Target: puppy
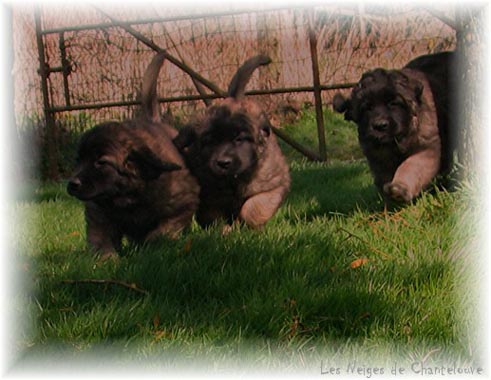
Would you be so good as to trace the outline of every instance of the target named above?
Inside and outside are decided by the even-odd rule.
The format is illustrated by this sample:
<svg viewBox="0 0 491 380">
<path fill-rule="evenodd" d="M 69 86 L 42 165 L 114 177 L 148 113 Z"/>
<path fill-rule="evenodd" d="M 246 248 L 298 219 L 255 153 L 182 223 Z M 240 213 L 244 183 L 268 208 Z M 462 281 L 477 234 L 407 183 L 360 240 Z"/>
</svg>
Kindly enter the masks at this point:
<svg viewBox="0 0 491 380">
<path fill-rule="evenodd" d="M 375 184 L 383 194 L 387 201 L 411 202 L 439 173 L 446 173 L 451 167 L 453 145 L 449 122 L 451 88 L 450 81 L 454 58 L 454 52 L 444 52 L 436 54 L 421 56 L 410 62 L 402 70 L 386 70 L 380 68 L 364 73 L 347 100 L 340 94 L 335 95 L 333 102 L 334 110 L 345 114 L 345 119 L 354 121 L 358 126 L 359 141 L 373 175 Z"/>
<path fill-rule="evenodd" d="M 245 88 L 253 72 L 260 66 L 270 63 L 271 59 L 267 56 L 259 55 L 248 60 L 240 67 L 230 83 L 227 98 L 208 108 L 203 116 L 193 124 L 182 129 L 174 142 L 183 154 L 191 171 L 198 179 L 201 188 L 200 203 L 196 216 L 198 222 L 203 228 L 222 218 L 230 225 L 237 219 L 244 222 L 252 228 L 260 228 L 274 215 L 286 196 L 290 186 L 289 168 L 272 131 L 270 123 L 264 111 L 255 103 L 244 97 Z"/>
<path fill-rule="evenodd" d="M 123 235 L 138 243 L 162 235 L 175 236 L 190 223 L 199 201 L 199 187 L 196 181 L 186 168 L 184 160 L 172 142 L 172 137 L 177 136 L 177 131 L 160 121 L 156 92 L 157 78 L 164 59 L 163 55 L 157 55 L 150 64 L 144 76 L 142 88 L 142 115 L 138 118 L 121 122 L 105 122 L 94 127 L 83 135 L 79 145 L 77 163 L 74 173 L 67 186 L 68 193 L 84 202 L 87 228 L 87 237 L 89 245 L 104 258 L 114 255 L 120 248 Z"/>
</svg>

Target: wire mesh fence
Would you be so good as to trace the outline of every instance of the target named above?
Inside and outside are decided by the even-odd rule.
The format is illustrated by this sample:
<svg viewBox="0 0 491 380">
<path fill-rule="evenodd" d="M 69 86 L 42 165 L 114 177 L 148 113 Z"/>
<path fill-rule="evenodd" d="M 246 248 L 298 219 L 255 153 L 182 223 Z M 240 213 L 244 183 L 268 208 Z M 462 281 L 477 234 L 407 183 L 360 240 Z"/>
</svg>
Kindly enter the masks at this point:
<svg viewBox="0 0 491 380">
<path fill-rule="evenodd" d="M 51 110 L 64 130 L 85 129 L 102 120 L 128 118 L 134 114 L 143 73 L 155 53 L 143 42 L 111 22 L 111 18 L 124 22 L 221 89 L 226 90 L 229 81 L 240 64 L 253 55 L 264 53 L 272 57 L 272 63 L 254 74 L 248 88 L 262 94 L 256 95 L 272 115 L 288 103 L 300 108 L 314 102 L 313 89 L 312 53 L 309 43 L 309 29 L 316 35 L 320 82 L 324 87 L 321 100 L 326 106 L 331 101 L 335 88 L 344 87 L 358 80 L 363 72 L 375 67 L 398 68 L 418 55 L 452 49 L 456 46 L 456 34 L 454 29 L 421 7 L 399 4 L 394 6 L 332 5 L 310 7 L 268 8 L 239 8 L 229 5 L 227 9 L 167 8 L 154 6 L 136 7 L 132 5 L 96 7 L 87 5 L 61 4 L 41 6 L 40 12 L 45 58 L 49 73 L 47 80 Z M 14 9 L 15 83 L 15 114 L 19 127 L 26 126 L 43 117 L 43 101 L 40 82 L 33 7 L 17 5 Z M 159 77 L 158 90 L 164 109 L 178 120 L 185 121 L 204 105 L 190 75 L 170 62 L 166 62 Z"/>
<path fill-rule="evenodd" d="M 308 40 L 308 17 L 313 18 L 317 35 L 321 83 L 327 85 L 356 82 L 364 71 L 374 67 L 401 67 L 410 59 L 421 54 L 450 49 L 455 46 L 455 31 L 422 9 L 399 6 L 395 8 L 372 9 L 333 7 L 316 7 L 312 16 L 309 9 L 298 8 L 251 11 L 239 11 L 235 14 L 209 15 L 178 14 L 170 15 L 165 10 L 141 8 L 110 8 L 104 11 L 121 20 L 135 22 L 134 28 L 224 90 L 238 66 L 247 58 L 260 52 L 270 55 L 273 63 L 253 76 L 249 89 L 282 89 L 311 86 L 313 81 Z M 66 9 L 43 7 L 41 16 L 44 30 L 60 31 L 44 34 L 47 63 L 51 67 L 61 67 L 59 34 L 64 36 L 66 56 L 71 69 L 69 76 L 69 102 L 80 106 L 107 102 L 136 100 L 144 71 L 154 52 L 119 27 L 99 26 L 109 22 L 104 15 L 87 5 L 73 9 L 71 4 Z M 15 37 L 23 39 L 14 45 L 23 49 L 16 52 L 16 113 L 19 117 L 42 113 L 40 97 L 37 56 L 34 40 L 33 11 L 26 8 L 15 13 Z M 163 69 L 159 81 L 159 94 L 163 99 L 197 94 L 189 75 L 168 62 Z M 66 106 L 62 74 L 53 72 L 49 77 L 51 104 L 55 106 Z M 311 100 L 311 93 L 292 94 L 274 95 L 274 103 L 291 95 L 303 101 Z M 175 109 L 183 112 L 201 105 L 199 101 L 175 103 Z M 127 107 L 114 111 L 93 111 L 96 119 L 126 112 Z M 152 16 L 167 21 L 146 22 Z M 90 25 L 86 29 L 69 30 L 82 25 Z"/>
</svg>

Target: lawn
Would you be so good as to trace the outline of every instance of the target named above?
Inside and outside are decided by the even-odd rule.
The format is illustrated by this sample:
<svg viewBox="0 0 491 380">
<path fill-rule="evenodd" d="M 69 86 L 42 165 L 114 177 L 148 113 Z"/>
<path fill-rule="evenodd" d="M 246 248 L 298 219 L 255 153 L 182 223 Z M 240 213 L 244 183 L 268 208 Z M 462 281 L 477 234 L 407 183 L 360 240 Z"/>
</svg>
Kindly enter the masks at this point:
<svg viewBox="0 0 491 380">
<path fill-rule="evenodd" d="M 287 201 L 262 232 L 237 225 L 230 234 L 222 237 L 220 225 L 204 231 L 195 224 L 177 240 L 162 239 L 144 246 L 125 244 L 118 262 L 97 262 L 86 247 L 82 204 L 66 194 L 63 183 L 42 183 L 18 194 L 9 212 L 17 216 L 14 241 L 18 257 L 15 269 L 27 279 L 16 301 L 26 327 L 18 338 L 18 351 L 27 361 L 59 358 L 100 360 L 123 363 L 138 362 L 145 366 L 214 371 L 231 367 L 320 373 L 321 365 L 343 365 L 354 362 L 388 365 L 397 357 L 403 364 L 423 360 L 428 364 L 455 363 L 462 366 L 477 365 L 474 337 L 476 306 L 472 268 L 476 215 L 473 187 L 466 183 L 453 192 L 435 191 L 424 194 L 408 207 L 385 212 L 364 160 L 311 163 L 292 157 L 291 166 L 293 185 Z"/>
</svg>

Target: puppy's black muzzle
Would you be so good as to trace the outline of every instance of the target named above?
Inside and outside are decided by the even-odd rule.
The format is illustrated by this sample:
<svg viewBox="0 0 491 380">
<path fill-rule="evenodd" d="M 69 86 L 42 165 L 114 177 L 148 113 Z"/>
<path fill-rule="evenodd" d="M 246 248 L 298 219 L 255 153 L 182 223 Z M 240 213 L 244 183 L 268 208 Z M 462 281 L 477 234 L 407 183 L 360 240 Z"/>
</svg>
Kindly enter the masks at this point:
<svg viewBox="0 0 491 380">
<path fill-rule="evenodd" d="M 224 158 L 219 158 L 213 161 L 210 166 L 213 173 L 219 176 L 224 176 L 235 175 L 239 168 L 239 166 L 235 160 L 231 158 L 227 158 L 223 157 Z"/>
<path fill-rule="evenodd" d="M 81 188 L 81 184 L 82 186 L 80 179 L 76 178 L 71 178 L 67 185 L 67 191 L 70 195 L 75 196 L 77 196 Z"/>
<path fill-rule="evenodd" d="M 372 129 L 378 132 L 382 132 L 380 133 L 387 132 L 389 129 L 390 125 L 389 121 L 385 120 L 379 120 L 381 121 L 374 122 L 372 125 Z"/>
<path fill-rule="evenodd" d="M 231 167 L 232 163 L 232 159 L 228 158 L 223 158 L 225 159 L 219 159 L 216 161 L 216 165 L 220 168 L 226 171 L 227 170 Z"/>
</svg>

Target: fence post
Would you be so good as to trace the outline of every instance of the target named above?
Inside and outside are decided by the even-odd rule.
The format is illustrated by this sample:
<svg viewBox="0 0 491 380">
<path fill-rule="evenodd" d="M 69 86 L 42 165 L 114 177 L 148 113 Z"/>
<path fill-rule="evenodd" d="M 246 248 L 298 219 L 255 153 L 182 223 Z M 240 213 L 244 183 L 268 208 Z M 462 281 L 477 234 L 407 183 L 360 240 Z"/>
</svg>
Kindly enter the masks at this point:
<svg viewBox="0 0 491 380">
<path fill-rule="evenodd" d="M 37 44 L 40 67 L 39 68 L 39 73 L 41 77 L 41 87 L 43 99 L 43 106 L 46 125 L 46 136 L 47 170 L 48 179 L 55 180 L 59 178 L 58 166 L 57 133 L 54 115 L 50 110 L 50 103 L 48 87 L 48 65 L 45 58 L 45 49 L 43 41 L 41 22 L 41 12 L 40 5 L 36 3 L 34 16 L 35 18 L 35 27 Z"/>
<path fill-rule="evenodd" d="M 70 94 L 68 78 L 70 74 L 71 70 L 71 66 L 66 53 L 66 46 L 65 41 L 64 32 L 59 32 L 59 44 L 61 63 L 63 78 L 64 92 L 65 102 L 66 106 L 70 106 Z"/>
<path fill-rule="evenodd" d="M 326 145 L 324 123 L 322 107 L 321 86 L 320 82 L 317 49 L 317 39 L 315 27 L 314 11 L 313 9 L 307 11 L 309 41 L 311 57 L 313 79 L 314 95 L 316 118 L 319 147 L 319 155 L 322 161 L 327 161 Z"/>
</svg>

